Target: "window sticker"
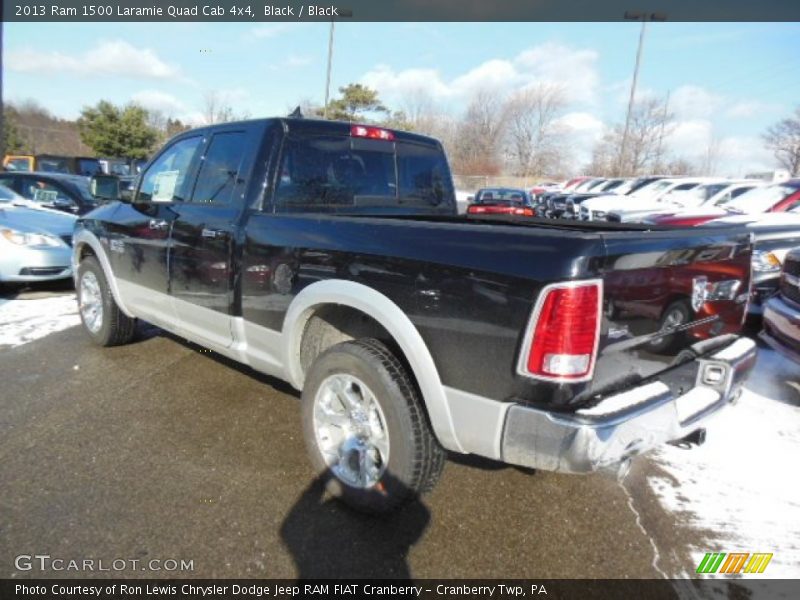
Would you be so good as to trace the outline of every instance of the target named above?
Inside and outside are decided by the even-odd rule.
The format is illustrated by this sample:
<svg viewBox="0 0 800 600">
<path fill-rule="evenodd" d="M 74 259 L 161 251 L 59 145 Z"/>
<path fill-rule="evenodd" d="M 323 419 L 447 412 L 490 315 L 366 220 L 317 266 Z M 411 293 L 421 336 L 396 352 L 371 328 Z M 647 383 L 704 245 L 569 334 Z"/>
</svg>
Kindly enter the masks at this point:
<svg viewBox="0 0 800 600">
<path fill-rule="evenodd" d="M 55 190 L 50 190 L 36 189 L 34 193 L 33 201 L 40 203 L 53 203 L 57 200 L 58 196 L 58 192 Z"/>
<path fill-rule="evenodd" d="M 152 202 L 171 202 L 174 196 L 180 171 L 175 170 L 171 171 L 166 171 L 159 173 L 155 176 L 154 187 L 152 197 Z"/>
</svg>

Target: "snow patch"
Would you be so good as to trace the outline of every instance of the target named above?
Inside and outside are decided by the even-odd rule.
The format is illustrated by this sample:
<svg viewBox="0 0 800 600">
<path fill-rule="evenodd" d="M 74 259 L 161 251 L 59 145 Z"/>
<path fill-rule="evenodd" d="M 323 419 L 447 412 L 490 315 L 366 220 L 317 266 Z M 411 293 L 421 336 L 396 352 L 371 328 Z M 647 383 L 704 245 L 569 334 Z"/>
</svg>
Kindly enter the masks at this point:
<svg viewBox="0 0 800 600">
<path fill-rule="evenodd" d="M 770 552 L 775 555 L 762 577 L 793 578 L 800 576 L 800 481 L 797 477 L 797 463 L 800 456 L 800 368 L 771 350 L 760 349 L 757 364 L 737 405 L 722 412 L 709 426 L 706 445 L 688 451 L 669 446 L 662 447 L 650 456 L 668 475 L 650 477 L 649 484 L 666 509 L 674 513 L 677 519 L 708 536 L 704 547 L 690 547 L 697 565 L 706 552 Z"/>
<path fill-rule="evenodd" d="M 8 346 L 16 347 L 46 336 L 52 333 L 76 326 L 80 323 L 75 295 L 71 294 L 61 296 L 33 299 L 17 299 L 0 301 L 0 347 Z"/>
</svg>

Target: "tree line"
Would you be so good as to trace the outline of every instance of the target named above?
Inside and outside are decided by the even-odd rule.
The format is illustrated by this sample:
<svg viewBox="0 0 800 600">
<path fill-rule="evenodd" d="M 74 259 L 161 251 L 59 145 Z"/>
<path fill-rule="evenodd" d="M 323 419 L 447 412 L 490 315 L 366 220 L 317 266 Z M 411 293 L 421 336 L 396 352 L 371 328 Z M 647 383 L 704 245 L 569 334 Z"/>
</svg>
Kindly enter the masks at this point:
<svg viewBox="0 0 800 600">
<path fill-rule="evenodd" d="M 632 176 L 650 173 L 682 175 L 714 173 L 720 154 L 720 141 L 712 136 L 706 149 L 690 159 L 670 152 L 669 139 L 676 126 L 675 114 L 670 111 L 668 98 L 646 98 L 635 103 L 628 122 L 613 123 L 595 144 L 588 165 L 575 165 L 576 143 L 564 117 L 571 105 L 564 87 L 547 83 L 535 84 L 505 96 L 489 89 L 475 91 L 458 115 L 441 107 L 423 88 L 406 94 L 392 110 L 383 103 L 377 91 L 356 82 L 339 88 L 339 95 L 325 107 L 303 100 L 298 105 L 305 116 L 363 122 L 429 135 L 442 140 L 455 173 L 466 176 L 514 175 L 528 178 L 569 176 L 577 171 L 608 176 Z M 174 135 L 189 128 L 188 124 L 172 116 L 131 103 L 121 106 L 104 100 L 84 108 L 76 121 L 59 119 L 34 102 L 5 103 L 3 144 L 6 153 L 40 153 L 145 158 Z M 765 146 L 772 151 L 778 164 L 797 175 L 800 170 L 800 105 L 792 115 L 769 127 L 762 136 Z M 205 94 L 200 118 L 206 124 L 238 120 L 251 115 L 237 111 L 217 92 Z"/>
</svg>

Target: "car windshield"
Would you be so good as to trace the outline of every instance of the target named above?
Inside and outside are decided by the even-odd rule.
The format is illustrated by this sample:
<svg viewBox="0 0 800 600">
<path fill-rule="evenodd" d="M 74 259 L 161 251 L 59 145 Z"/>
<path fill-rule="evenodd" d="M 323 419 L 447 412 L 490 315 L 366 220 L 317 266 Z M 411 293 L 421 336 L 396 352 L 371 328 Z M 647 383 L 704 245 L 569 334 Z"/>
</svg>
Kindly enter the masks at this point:
<svg viewBox="0 0 800 600">
<path fill-rule="evenodd" d="M 476 195 L 475 202 L 481 204 L 504 205 L 523 205 L 525 200 L 525 194 L 523 190 L 509 189 L 482 189 Z"/>
<path fill-rule="evenodd" d="M 669 198 L 670 201 L 685 207 L 698 207 L 727 187 L 728 183 L 719 183 L 700 185 L 692 189 L 673 193 Z"/>
<path fill-rule="evenodd" d="M 63 159 L 49 158 L 39 158 L 37 170 L 44 172 L 65 173 L 70 173 L 69 165 L 67 161 Z"/>
<path fill-rule="evenodd" d="M 634 195 L 639 196 L 648 196 L 657 194 L 664 191 L 675 183 L 675 182 L 668 180 L 659 180 L 649 185 L 645 186 L 636 192 L 635 191 Z"/>
<path fill-rule="evenodd" d="M 4 185 L 0 185 L 0 203 L 8 203 L 20 198 L 14 191 Z"/>
<path fill-rule="evenodd" d="M 782 185 L 775 185 L 759 188 L 755 188 L 727 202 L 721 204 L 726 211 L 743 214 L 752 214 L 765 212 L 771 208 L 776 204 L 788 196 L 796 192 L 798 188 Z"/>
</svg>

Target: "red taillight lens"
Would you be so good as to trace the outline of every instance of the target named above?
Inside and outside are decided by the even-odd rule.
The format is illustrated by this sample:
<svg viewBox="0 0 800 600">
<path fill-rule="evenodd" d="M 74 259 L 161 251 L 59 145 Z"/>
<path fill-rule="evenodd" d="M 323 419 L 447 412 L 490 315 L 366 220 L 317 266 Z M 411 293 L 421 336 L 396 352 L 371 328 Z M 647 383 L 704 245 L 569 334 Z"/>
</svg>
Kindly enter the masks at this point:
<svg viewBox="0 0 800 600">
<path fill-rule="evenodd" d="M 471 214 L 478 213 L 483 213 L 487 211 L 484 207 L 476 206 L 469 206 L 467 210 L 468 213 L 473 213 Z"/>
<path fill-rule="evenodd" d="M 394 140 L 394 133 L 388 130 L 376 127 L 357 125 L 353 125 L 351 128 L 351 137 L 358 137 L 390 141 Z"/>
<path fill-rule="evenodd" d="M 528 208 L 515 208 L 513 214 L 518 215 L 529 216 L 533 216 L 533 210 Z"/>
<path fill-rule="evenodd" d="M 591 375 L 596 357 L 600 320 L 600 308 L 602 300 L 602 284 L 598 281 L 552 286 L 543 292 L 544 296 L 537 306 L 535 320 L 531 328 L 530 345 L 524 365 L 525 374 L 547 379 L 580 380 Z"/>
</svg>

